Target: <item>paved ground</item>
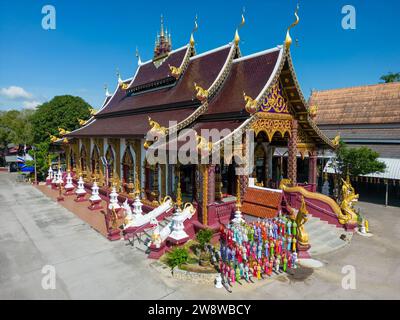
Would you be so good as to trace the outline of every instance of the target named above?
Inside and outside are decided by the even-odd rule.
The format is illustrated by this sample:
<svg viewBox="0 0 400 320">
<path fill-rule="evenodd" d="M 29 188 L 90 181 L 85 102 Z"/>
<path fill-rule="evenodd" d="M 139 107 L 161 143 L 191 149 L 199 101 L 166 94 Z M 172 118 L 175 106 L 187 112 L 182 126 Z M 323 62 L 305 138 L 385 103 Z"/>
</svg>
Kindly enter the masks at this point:
<svg viewBox="0 0 400 320">
<path fill-rule="evenodd" d="M 355 234 L 351 244 L 333 253 L 317 257 L 326 264 L 323 268 L 314 270 L 305 269 L 303 273 L 295 277 L 281 276 L 274 280 L 263 280 L 251 285 L 235 286 L 231 295 L 223 289 L 176 280 L 158 273 L 150 266 L 151 260 L 145 259 L 144 254 L 122 242 L 110 242 L 69 211 L 53 202 L 32 186 L 16 183 L 14 175 L 0 172 L 0 299 L 196 299 L 249 299 L 400 299 L 400 249 L 399 240 L 400 209 L 361 203 L 360 207 L 366 212 L 374 237 L 368 239 Z M 56 266 L 56 290 L 42 290 L 42 268 L 46 265 Z M 344 265 L 353 265 L 356 271 L 356 289 L 344 290 L 341 285 L 343 276 L 341 272 Z"/>
</svg>

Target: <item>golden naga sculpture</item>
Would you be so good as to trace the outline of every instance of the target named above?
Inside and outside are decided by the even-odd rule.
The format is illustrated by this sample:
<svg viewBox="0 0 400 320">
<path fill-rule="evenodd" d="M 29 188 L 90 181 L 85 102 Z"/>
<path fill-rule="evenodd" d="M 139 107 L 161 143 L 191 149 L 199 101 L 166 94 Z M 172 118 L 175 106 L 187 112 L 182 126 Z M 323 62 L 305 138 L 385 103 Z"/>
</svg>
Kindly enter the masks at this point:
<svg viewBox="0 0 400 320">
<path fill-rule="evenodd" d="M 182 68 L 180 67 L 170 66 L 172 65 L 168 64 L 171 74 L 175 79 L 178 79 L 180 76 L 182 72 Z"/>
<path fill-rule="evenodd" d="M 309 238 L 308 234 L 305 229 L 304 225 L 308 220 L 308 210 L 307 210 L 305 201 L 303 195 L 301 201 L 301 206 L 297 214 L 295 219 L 297 226 L 297 237 L 299 245 L 306 246 L 310 245 L 309 244 Z"/>
<path fill-rule="evenodd" d="M 358 201 L 359 195 L 355 193 L 355 191 L 353 187 L 350 182 L 351 181 L 346 181 L 342 179 L 342 188 L 341 192 L 342 200 L 340 204 L 340 207 L 342 211 L 343 215 L 339 218 L 339 222 L 342 223 L 347 223 L 349 222 L 356 223 L 358 219 L 358 215 L 354 208 L 354 203 Z"/>
<path fill-rule="evenodd" d="M 70 133 L 71 132 L 59 127 L 58 129 L 59 133 L 59 134 L 61 137 L 65 135 Z"/>
<path fill-rule="evenodd" d="M 156 141 L 158 140 L 158 136 L 165 136 L 167 133 L 167 128 L 166 128 L 162 126 L 157 122 L 149 117 L 148 116 L 149 126 L 150 124 L 150 129 L 149 133 L 154 136 L 154 141 Z M 144 148 L 147 149 L 153 144 L 153 141 L 146 140 L 144 143 Z"/>
<path fill-rule="evenodd" d="M 257 110 L 257 101 L 254 99 L 253 99 L 244 92 L 243 91 L 243 95 L 246 105 L 245 104 L 245 109 L 248 113 L 252 114 L 256 112 Z"/>
<path fill-rule="evenodd" d="M 90 114 L 92 116 L 94 116 L 96 114 L 96 110 L 93 108 L 89 108 Z"/>
<path fill-rule="evenodd" d="M 54 143 L 60 139 L 60 138 L 57 137 L 53 135 L 50 135 L 50 139 L 51 143 Z"/>
<path fill-rule="evenodd" d="M 339 146 L 340 140 L 340 135 L 337 135 L 332 141 L 332 142 L 335 147 Z"/>
<path fill-rule="evenodd" d="M 89 120 L 85 120 L 77 118 L 78 121 L 80 126 L 84 126 L 88 121 Z"/>
<path fill-rule="evenodd" d="M 206 101 L 208 98 L 208 94 L 209 96 L 208 90 L 204 89 L 196 83 L 194 83 L 194 85 L 196 92 L 196 98 L 202 102 Z"/>
<path fill-rule="evenodd" d="M 297 25 L 299 22 L 299 18 L 298 13 L 297 15 L 299 9 L 299 5 L 297 5 L 294 15 L 295 15 L 296 20 L 288 27 L 285 40 L 285 45 L 286 49 L 289 49 L 292 42 L 292 39 L 290 35 L 290 29 Z"/>
<path fill-rule="evenodd" d="M 312 119 L 316 117 L 318 111 L 318 107 L 317 105 L 313 105 L 311 106 L 310 106 L 308 111 L 310 116 Z"/>
</svg>

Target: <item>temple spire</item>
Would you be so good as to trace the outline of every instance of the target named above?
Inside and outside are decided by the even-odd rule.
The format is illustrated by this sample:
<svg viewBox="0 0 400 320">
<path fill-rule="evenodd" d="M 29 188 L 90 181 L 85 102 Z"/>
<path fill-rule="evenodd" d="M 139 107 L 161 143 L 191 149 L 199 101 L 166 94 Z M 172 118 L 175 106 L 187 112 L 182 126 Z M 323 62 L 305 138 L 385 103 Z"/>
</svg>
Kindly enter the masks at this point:
<svg viewBox="0 0 400 320">
<path fill-rule="evenodd" d="M 156 44 L 155 42 L 154 53 L 154 59 L 165 56 L 167 54 L 171 51 L 171 32 L 170 34 L 166 28 L 164 32 L 164 22 L 163 15 L 161 15 L 160 33 L 158 34 L 157 32 Z"/>
</svg>

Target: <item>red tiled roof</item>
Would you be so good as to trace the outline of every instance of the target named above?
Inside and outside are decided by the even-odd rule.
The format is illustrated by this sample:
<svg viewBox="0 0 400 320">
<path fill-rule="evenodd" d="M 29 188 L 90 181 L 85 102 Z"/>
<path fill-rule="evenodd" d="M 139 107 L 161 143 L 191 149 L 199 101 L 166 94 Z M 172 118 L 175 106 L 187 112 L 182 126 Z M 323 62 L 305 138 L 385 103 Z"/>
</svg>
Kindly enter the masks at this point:
<svg viewBox="0 0 400 320">
<path fill-rule="evenodd" d="M 166 60 L 157 68 L 153 62 L 151 61 L 140 66 L 136 76 L 131 85 L 131 87 L 135 87 L 170 77 L 172 77 L 170 72 L 169 65 L 176 67 L 180 66 L 188 49 L 187 46 L 170 53 Z"/>
<path fill-rule="evenodd" d="M 231 112 L 241 111 L 244 110 L 245 103 L 243 96 L 243 92 L 254 99 L 257 97 L 268 81 L 271 76 L 277 62 L 280 50 L 276 49 L 250 58 L 245 57 L 234 62 L 229 75 L 225 82 L 221 92 L 213 99 L 209 105 L 207 114 L 211 114 Z"/>
<path fill-rule="evenodd" d="M 115 117 L 99 118 L 94 121 L 87 126 L 73 132 L 67 136 L 74 137 L 99 136 L 109 137 L 112 136 L 144 136 L 149 131 L 150 127 L 148 121 L 148 115 L 154 120 L 160 123 L 160 125 L 168 127 L 170 121 L 181 121 L 192 113 L 194 109 L 181 109 L 177 110 L 169 110 L 161 112 L 151 113 L 144 113 L 132 115 L 127 115 Z"/>
<path fill-rule="evenodd" d="M 283 196 L 282 192 L 271 191 L 267 189 L 260 189 L 248 187 L 244 195 L 242 207 L 242 212 L 249 215 L 256 216 L 262 218 L 271 218 L 277 216 L 278 212 L 281 208 L 282 196 Z"/>
<path fill-rule="evenodd" d="M 122 91 L 123 95 L 117 94 L 104 109 L 97 114 L 102 115 L 116 112 L 136 110 L 142 108 L 184 103 L 191 103 L 197 101 L 195 97 L 194 82 L 204 88 L 209 88 L 216 78 L 228 58 L 230 46 L 224 46 L 219 49 L 191 59 L 185 72 L 175 86 L 126 96 Z"/>
<path fill-rule="evenodd" d="M 337 124 L 360 124 L 383 123 L 400 123 L 400 82 L 388 83 L 354 87 L 313 92 L 310 98 L 310 105 L 314 104 L 318 105 L 318 111 L 316 121 L 318 125 Z"/>
</svg>

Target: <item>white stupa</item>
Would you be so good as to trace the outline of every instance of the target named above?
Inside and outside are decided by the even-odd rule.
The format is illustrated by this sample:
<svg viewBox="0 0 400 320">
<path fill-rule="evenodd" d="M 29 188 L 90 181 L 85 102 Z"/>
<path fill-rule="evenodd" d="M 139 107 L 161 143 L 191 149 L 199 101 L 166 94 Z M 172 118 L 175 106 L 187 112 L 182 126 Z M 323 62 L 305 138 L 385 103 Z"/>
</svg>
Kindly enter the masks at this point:
<svg viewBox="0 0 400 320">
<path fill-rule="evenodd" d="M 82 177 L 81 175 L 78 181 L 78 186 L 76 191 L 75 192 L 76 195 L 80 196 L 84 196 L 86 193 L 86 191 L 84 187 L 84 182 Z"/>
<path fill-rule="evenodd" d="M 89 199 L 91 202 L 96 203 L 101 201 L 101 197 L 99 195 L 99 188 L 96 181 L 93 182 L 91 197 Z"/>
<path fill-rule="evenodd" d="M 68 192 L 69 191 L 74 189 L 74 186 L 72 182 L 72 177 L 69 171 L 68 170 L 68 174 L 67 175 L 65 188 Z"/>
<path fill-rule="evenodd" d="M 110 196 L 109 204 L 108 208 L 111 210 L 113 209 L 117 210 L 121 208 L 121 207 L 118 202 L 118 193 L 116 192 L 116 188 L 114 185 L 112 188 L 112 191 L 109 196 Z"/>
</svg>

